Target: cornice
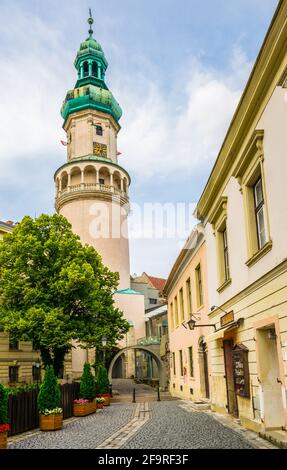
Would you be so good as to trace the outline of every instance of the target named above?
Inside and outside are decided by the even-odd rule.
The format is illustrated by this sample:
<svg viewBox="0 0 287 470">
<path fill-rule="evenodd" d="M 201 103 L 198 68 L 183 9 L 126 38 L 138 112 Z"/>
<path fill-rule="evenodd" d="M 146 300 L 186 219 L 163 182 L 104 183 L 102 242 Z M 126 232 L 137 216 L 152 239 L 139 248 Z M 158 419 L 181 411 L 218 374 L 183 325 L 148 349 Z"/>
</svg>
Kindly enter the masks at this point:
<svg viewBox="0 0 287 470">
<path fill-rule="evenodd" d="M 187 265 L 192 259 L 202 245 L 205 241 L 205 237 L 202 226 L 200 223 L 192 232 L 184 247 L 181 251 L 173 266 L 165 285 L 163 292 L 166 296 L 169 294 L 173 287 L 180 277 L 180 276 Z"/>
<path fill-rule="evenodd" d="M 90 190 L 92 191 L 78 191 L 67 193 L 65 195 L 56 198 L 55 208 L 58 213 L 62 207 L 67 204 L 75 200 L 89 200 L 94 199 L 118 204 L 122 206 L 128 204 L 129 200 L 128 197 L 117 195 L 111 192 L 96 191 Z"/>
</svg>

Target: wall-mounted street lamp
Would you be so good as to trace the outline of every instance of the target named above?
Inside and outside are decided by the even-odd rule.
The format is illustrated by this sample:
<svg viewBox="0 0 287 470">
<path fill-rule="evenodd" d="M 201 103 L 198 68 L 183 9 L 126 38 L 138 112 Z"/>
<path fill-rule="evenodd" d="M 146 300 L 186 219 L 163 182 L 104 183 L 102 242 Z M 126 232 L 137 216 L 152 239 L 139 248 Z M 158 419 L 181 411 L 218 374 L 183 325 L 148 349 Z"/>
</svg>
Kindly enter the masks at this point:
<svg viewBox="0 0 287 470">
<path fill-rule="evenodd" d="M 206 327 L 214 327 L 214 328 L 216 332 L 216 324 L 201 324 L 197 325 L 195 320 L 192 318 L 186 322 L 183 322 L 182 325 L 184 328 L 188 329 L 188 328 L 193 331 L 195 328 Z"/>
</svg>

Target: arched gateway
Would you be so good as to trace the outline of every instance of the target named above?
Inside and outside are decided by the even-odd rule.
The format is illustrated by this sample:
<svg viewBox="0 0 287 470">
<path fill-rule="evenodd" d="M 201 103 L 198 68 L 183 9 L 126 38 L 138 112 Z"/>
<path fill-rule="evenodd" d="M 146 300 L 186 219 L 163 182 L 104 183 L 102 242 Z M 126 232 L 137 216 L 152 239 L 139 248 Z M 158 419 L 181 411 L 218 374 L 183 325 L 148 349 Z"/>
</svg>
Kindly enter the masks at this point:
<svg viewBox="0 0 287 470">
<path fill-rule="evenodd" d="M 159 383 L 162 388 L 165 389 L 167 385 L 166 371 L 163 363 L 158 355 L 153 351 L 147 347 L 138 345 L 134 345 L 136 346 L 132 346 L 126 347 L 122 349 L 115 355 L 110 364 L 109 369 L 109 377 L 110 383 L 112 380 L 112 375 L 114 366 L 118 358 L 127 351 L 130 350 L 138 350 L 143 351 L 148 353 L 152 356 L 156 363 L 158 368 L 159 374 Z"/>
</svg>

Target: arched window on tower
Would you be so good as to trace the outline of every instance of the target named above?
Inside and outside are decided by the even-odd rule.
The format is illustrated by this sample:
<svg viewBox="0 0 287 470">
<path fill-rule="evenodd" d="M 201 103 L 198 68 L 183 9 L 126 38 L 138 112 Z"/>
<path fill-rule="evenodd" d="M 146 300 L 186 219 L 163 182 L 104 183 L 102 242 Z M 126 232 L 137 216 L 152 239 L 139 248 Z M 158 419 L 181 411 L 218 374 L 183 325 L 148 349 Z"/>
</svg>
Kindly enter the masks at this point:
<svg viewBox="0 0 287 470">
<path fill-rule="evenodd" d="M 85 61 L 83 65 L 83 76 L 85 77 L 89 76 L 89 65 L 87 61 Z"/>
<path fill-rule="evenodd" d="M 98 64 L 95 62 L 93 62 L 92 67 L 92 76 L 93 76 L 97 78 L 98 76 Z"/>
</svg>

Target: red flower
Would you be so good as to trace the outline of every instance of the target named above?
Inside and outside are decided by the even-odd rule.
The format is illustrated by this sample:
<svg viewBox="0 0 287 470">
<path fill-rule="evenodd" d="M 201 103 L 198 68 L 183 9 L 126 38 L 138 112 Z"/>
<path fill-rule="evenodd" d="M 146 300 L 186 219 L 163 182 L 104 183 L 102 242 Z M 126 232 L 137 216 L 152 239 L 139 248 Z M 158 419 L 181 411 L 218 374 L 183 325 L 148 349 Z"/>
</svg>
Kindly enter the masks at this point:
<svg viewBox="0 0 287 470">
<path fill-rule="evenodd" d="M 0 424 L 0 433 L 2 433 L 10 431 L 10 425 L 8 424 Z"/>
</svg>

